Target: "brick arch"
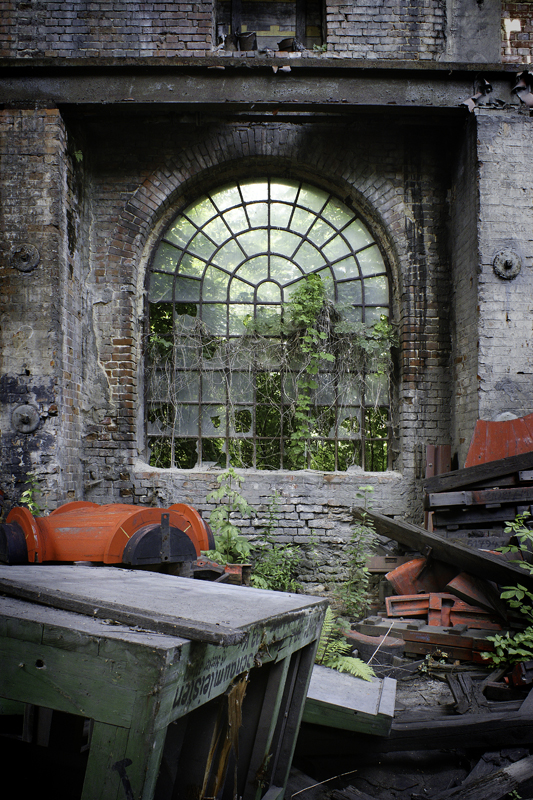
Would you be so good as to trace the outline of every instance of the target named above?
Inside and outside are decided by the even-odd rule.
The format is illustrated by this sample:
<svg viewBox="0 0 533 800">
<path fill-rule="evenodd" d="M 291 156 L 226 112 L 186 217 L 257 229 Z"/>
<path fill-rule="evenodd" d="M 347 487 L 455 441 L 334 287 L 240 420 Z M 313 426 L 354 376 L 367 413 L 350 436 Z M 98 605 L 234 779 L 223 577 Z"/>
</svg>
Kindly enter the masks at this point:
<svg viewBox="0 0 533 800">
<path fill-rule="evenodd" d="M 149 258 L 161 232 L 180 206 L 184 206 L 199 195 L 204 187 L 239 177 L 267 172 L 308 181 L 335 193 L 342 199 L 350 198 L 385 251 L 391 274 L 393 293 L 391 307 L 394 317 L 399 319 L 400 301 L 402 294 L 402 274 L 406 270 L 404 238 L 405 214 L 403 194 L 400 187 L 390 178 L 377 174 L 377 157 L 372 169 L 364 159 L 345 158 L 338 148 L 328 146 L 326 138 L 307 136 L 296 126 L 285 125 L 269 126 L 259 125 L 253 128 L 235 126 L 209 132 L 193 146 L 167 161 L 146 177 L 126 203 L 115 227 L 108 251 L 108 266 L 119 279 L 130 286 L 130 294 L 125 297 L 120 337 L 109 341 L 109 359 L 105 364 L 113 400 L 118 410 L 119 426 L 128 442 L 123 445 L 130 449 L 131 459 L 135 457 L 136 442 L 141 439 L 137 409 L 144 394 L 142 363 L 142 331 L 138 320 L 142 317 L 141 302 Z"/>
</svg>

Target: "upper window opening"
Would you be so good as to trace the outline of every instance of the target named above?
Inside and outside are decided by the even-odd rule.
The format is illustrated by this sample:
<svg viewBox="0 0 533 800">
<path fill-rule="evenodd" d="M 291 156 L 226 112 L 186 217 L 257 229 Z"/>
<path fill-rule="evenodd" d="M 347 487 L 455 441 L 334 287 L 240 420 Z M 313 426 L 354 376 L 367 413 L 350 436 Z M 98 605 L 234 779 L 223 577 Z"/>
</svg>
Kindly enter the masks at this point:
<svg viewBox="0 0 533 800">
<path fill-rule="evenodd" d="M 317 0 L 218 0 L 216 7 L 217 44 L 224 44 L 226 49 L 259 50 L 270 49 L 274 50 L 311 49 L 322 44 L 322 24 L 321 3 Z"/>
<path fill-rule="evenodd" d="M 347 470 L 351 465 L 378 472 L 388 468 L 390 415 L 389 398 L 390 347 L 389 280 L 380 248 L 356 212 L 329 192 L 299 181 L 268 178 L 234 182 L 207 193 L 181 211 L 167 228 L 154 254 L 149 283 L 149 325 L 146 366 L 147 430 L 151 464 L 162 467 L 232 466 L 262 469 L 292 469 Z"/>
</svg>

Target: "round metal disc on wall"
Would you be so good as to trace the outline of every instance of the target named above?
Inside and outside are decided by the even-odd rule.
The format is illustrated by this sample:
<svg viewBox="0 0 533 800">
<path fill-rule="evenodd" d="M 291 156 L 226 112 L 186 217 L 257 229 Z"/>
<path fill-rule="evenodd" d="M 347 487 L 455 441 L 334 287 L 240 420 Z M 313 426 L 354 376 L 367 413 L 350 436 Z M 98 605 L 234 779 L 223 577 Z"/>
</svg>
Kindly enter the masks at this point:
<svg viewBox="0 0 533 800">
<path fill-rule="evenodd" d="M 38 409 L 34 406 L 27 404 L 16 407 L 12 412 L 11 419 L 13 428 L 20 433 L 30 433 L 36 430 L 40 422 L 40 415 Z"/>
<path fill-rule="evenodd" d="M 12 267 L 22 272 L 29 272 L 36 268 L 40 259 L 40 255 L 39 251 L 34 245 L 27 243 L 23 243 L 12 248 L 10 255 L 10 262 Z"/>
<path fill-rule="evenodd" d="M 493 270 L 498 277 L 508 280 L 513 279 L 520 273 L 522 264 L 520 256 L 514 251 L 509 249 L 506 249 L 499 252 L 495 257 L 493 261 Z"/>
</svg>

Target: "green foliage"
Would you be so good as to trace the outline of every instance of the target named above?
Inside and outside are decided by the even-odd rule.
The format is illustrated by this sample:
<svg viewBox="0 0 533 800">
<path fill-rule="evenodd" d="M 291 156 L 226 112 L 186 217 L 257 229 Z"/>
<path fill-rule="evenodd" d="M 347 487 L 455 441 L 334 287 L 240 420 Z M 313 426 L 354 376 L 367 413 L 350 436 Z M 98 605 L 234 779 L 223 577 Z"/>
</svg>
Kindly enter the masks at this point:
<svg viewBox="0 0 533 800">
<path fill-rule="evenodd" d="M 20 505 L 24 506 L 35 516 L 42 516 L 43 510 L 36 499 L 41 496 L 40 485 L 36 475 L 34 473 L 28 472 L 26 475 L 26 488 L 22 493 L 19 501 Z"/>
<path fill-rule="evenodd" d="M 346 654 L 351 651 L 351 646 L 345 639 L 336 617 L 328 606 L 326 613 L 315 659 L 315 663 L 324 666 L 335 669 L 340 672 L 347 672 L 365 680 L 370 681 L 375 674 L 371 667 L 360 659 L 352 657 Z"/>
<path fill-rule="evenodd" d="M 512 665 L 524 661 L 533 660 L 533 593 L 520 583 L 516 585 L 504 587 L 500 597 L 523 618 L 527 625 L 525 629 L 511 635 L 510 631 L 487 638 L 494 645 L 494 652 L 483 652 L 482 656 L 496 666 L 507 664 Z M 501 552 L 518 554 L 531 552 L 531 548 L 533 544 L 533 532 L 526 525 L 527 518 L 531 516 L 528 511 L 517 515 L 514 521 L 506 523 L 504 532 L 515 540 L 500 549 Z M 520 558 L 512 560 L 531 574 L 533 570 L 533 565 Z"/>
<path fill-rule="evenodd" d="M 397 343 L 393 329 L 385 317 L 372 325 L 354 319 L 354 308 L 329 301 L 321 276 L 314 273 L 299 281 L 289 301 L 278 311 L 259 306 L 256 318 L 245 320 L 245 335 L 227 340 L 210 332 L 199 316 L 196 303 L 151 303 L 150 330 L 147 341 L 146 382 L 149 401 L 148 415 L 151 449 L 150 464 L 160 467 L 194 468 L 200 458 L 224 467 L 228 464 L 239 468 L 345 470 L 364 461 L 366 470 L 381 471 L 388 469 L 388 384 L 391 367 L 391 348 Z M 199 435 L 197 410 L 200 396 L 200 374 L 202 391 L 202 439 Z M 254 396 L 254 411 L 242 405 Z"/>
<path fill-rule="evenodd" d="M 279 493 L 275 492 L 269 505 L 268 520 L 260 540 L 254 545 L 253 554 L 253 570 L 251 578 L 251 583 L 254 587 L 269 590 L 291 592 L 297 592 L 302 588 L 297 579 L 301 556 L 300 548 L 292 545 L 277 543 L 274 536 L 274 529 L 278 523 L 278 507 L 280 497 Z"/>
<path fill-rule="evenodd" d="M 251 553 L 251 548 L 246 538 L 240 535 L 237 527 L 231 520 L 231 514 L 238 514 L 241 519 L 253 517 L 254 513 L 252 508 L 241 494 L 240 489 L 244 479 L 235 472 L 233 468 L 229 469 L 217 477 L 219 488 L 209 493 L 206 498 L 208 502 L 215 502 L 221 504 L 210 513 L 209 521 L 215 540 L 215 550 L 206 551 L 206 556 L 221 564 L 232 563 L 248 563 Z"/>
<path fill-rule="evenodd" d="M 374 525 L 369 518 L 366 512 L 368 507 L 368 497 L 373 491 L 373 486 L 359 486 L 356 497 L 363 502 L 364 510 L 360 519 L 353 521 L 350 542 L 346 550 L 348 575 L 346 581 L 336 589 L 336 595 L 342 605 L 343 611 L 351 617 L 360 618 L 364 616 L 368 606 L 368 591 L 370 574 L 367 565 L 367 561 L 375 546 L 376 532 Z"/>
</svg>

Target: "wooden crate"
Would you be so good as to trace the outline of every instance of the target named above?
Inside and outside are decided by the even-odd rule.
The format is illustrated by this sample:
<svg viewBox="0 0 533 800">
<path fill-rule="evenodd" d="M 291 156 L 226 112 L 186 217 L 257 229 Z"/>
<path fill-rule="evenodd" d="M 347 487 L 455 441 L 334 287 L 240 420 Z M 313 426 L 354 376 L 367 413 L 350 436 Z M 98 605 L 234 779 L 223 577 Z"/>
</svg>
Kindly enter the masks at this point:
<svg viewBox="0 0 533 800">
<path fill-rule="evenodd" d="M 157 787 L 157 797 L 209 796 L 223 780 L 245 800 L 272 799 L 283 796 L 326 605 L 321 599 L 120 569 L 35 565 L 20 567 L 0 567 L 0 591 L 9 596 L 0 597 L 0 699 L 73 714 L 91 721 L 92 730 L 81 800 L 114 800 L 120 798 L 151 800 Z"/>
</svg>

